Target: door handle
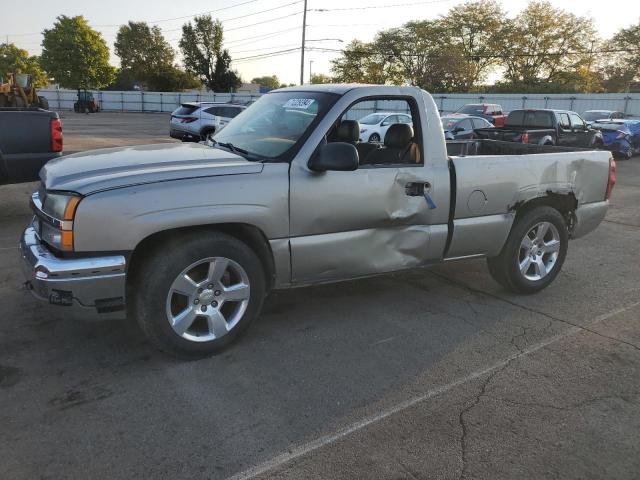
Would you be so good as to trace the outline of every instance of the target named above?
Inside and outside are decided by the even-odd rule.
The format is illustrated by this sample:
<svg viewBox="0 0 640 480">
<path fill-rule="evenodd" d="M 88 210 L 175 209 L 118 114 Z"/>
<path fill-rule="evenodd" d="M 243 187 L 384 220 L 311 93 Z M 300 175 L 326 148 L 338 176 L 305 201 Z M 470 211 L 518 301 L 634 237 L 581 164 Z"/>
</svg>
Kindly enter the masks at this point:
<svg viewBox="0 0 640 480">
<path fill-rule="evenodd" d="M 405 192 L 407 196 L 420 196 L 424 198 L 426 202 L 429 209 L 435 209 L 436 205 L 432 198 L 430 194 L 431 189 L 432 185 L 428 182 L 410 182 L 405 185 Z"/>
<path fill-rule="evenodd" d="M 405 185 L 405 192 L 407 196 L 422 196 L 431 189 L 431 184 L 428 182 L 410 182 Z"/>
</svg>

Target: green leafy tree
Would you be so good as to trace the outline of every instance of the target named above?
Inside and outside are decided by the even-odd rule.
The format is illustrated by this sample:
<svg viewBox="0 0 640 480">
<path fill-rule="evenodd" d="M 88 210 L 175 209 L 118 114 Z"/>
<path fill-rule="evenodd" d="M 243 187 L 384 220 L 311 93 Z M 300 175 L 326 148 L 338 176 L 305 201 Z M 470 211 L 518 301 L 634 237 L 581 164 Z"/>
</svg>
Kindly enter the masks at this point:
<svg viewBox="0 0 640 480">
<path fill-rule="evenodd" d="M 547 1 L 533 1 L 519 14 L 514 19 L 507 21 L 503 31 L 504 41 L 500 51 L 505 72 L 504 77 L 506 82 L 534 85 L 551 82 L 566 83 L 571 76 L 567 72 L 574 72 L 572 82 L 576 81 L 575 72 L 581 71 L 581 82 L 586 84 L 590 81 L 584 74 L 590 75 L 595 66 L 592 52 L 598 40 L 595 33 L 595 28 L 591 19 L 575 15 L 554 7 Z"/>
<path fill-rule="evenodd" d="M 172 65 L 176 54 L 164 38 L 159 27 L 151 27 L 145 22 L 130 22 L 120 27 L 114 45 L 116 55 L 120 58 L 121 68 L 130 70 L 136 77 L 142 80 L 146 80 L 148 76 L 159 69 Z"/>
<path fill-rule="evenodd" d="M 8 73 L 17 73 L 30 74 L 32 78 L 32 84 L 37 88 L 46 86 L 48 82 L 48 76 L 41 67 L 39 57 L 35 56 L 30 56 L 26 50 L 17 47 L 11 43 L 0 44 L 0 76 L 6 80 Z"/>
<path fill-rule="evenodd" d="M 612 52 L 604 54 L 605 59 L 602 63 L 600 72 L 603 78 L 602 84 L 607 91 L 618 92 L 623 92 L 628 91 L 629 82 L 640 81 L 640 54 L 638 50 L 640 43 L 640 22 L 628 28 L 624 28 L 618 31 L 609 41 L 604 44 L 604 49 Z"/>
<path fill-rule="evenodd" d="M 182 26 L 182 37 L 179 43 L 183 56 L 183 60 L 186 70 L 200 78 L 209 90 L 222 92 L 236 89 L 242 82 L 237 72 L 231 70 L 231 58 L 227 49 L 222 50 L 223 34 L 223 26 L 218 20 L 214 21 L 210 15 L 195 16 L 193 24 L 190 22 Z"/>
<path fill-rule="evenodd" d="M 333 81 L 332 77 L 328 75 L 320 73 L 316 74 L 312 74 L 310 79 L 310 83 L 313 84 L 325 84 L 332 83 Z"/>
<path fill-rule="evenodd" d="M 115 77 L 115 68 L 109 64 L 109 49 L 101 34 L 91 28 L 83 16 L 70 17 L 63 15 L 58 17 L 52 29 L 47 29 L 43 31 L 44 38 L 42 43 L 43 49 L 41 59 L 42 66 L 63 88 L 101 88 L 110 85 Z"/>
<path fill-rule="evenodd" d="M 258 84 L 265 88 L 272 89 L 277 89 L 280 85 L 280 81 L 276 75 L 272 75 L 270 76 L 255 77 L 251 81 L 251 83 Z"/>
<path fill-rule="evenodd" d="M 376 40 L 370 43 L 365 43 L 354 39 L 343 51 L 341 56 L 331 61 L 331 70 L 336 81 L 348 83 L 391 84 L 401 84 L 403 80 L 397 68 L 393 55 L 388 48 L 380 49 L 379 44 Z"/>
<path fill-rule="evenodd" d="M 445 31 L 443 35 L 446 42 L 457 55 L 459 60 L 463 60 L 465 64 L 463 69 L 465 76 L 463 90 L 470 90 L 479 84 L 499 62 L 495 55 L 497 49 L 503 47 L 505 43 L 502 37 L 503 26 L 506 20 L 506 15 L 498 3 L 494 0 L 477 0 L 453 7 L 446 15 L 441 18 L 440 27 Z"/>
</svg>

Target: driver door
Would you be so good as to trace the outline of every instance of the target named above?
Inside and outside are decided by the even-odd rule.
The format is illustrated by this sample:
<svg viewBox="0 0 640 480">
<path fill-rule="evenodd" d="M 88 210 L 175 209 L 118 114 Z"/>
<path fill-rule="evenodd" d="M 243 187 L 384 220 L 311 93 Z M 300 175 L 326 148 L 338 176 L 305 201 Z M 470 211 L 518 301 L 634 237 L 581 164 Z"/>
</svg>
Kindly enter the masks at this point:
<svg viewBox="0 0 640 480">
<path fill-rule="evenodd" d="M 431 246 L 433 216 L 448 210 L 448 205 L 439 205 L 434 209 L 430 208 L 420 187 L 426 184 L 436 188 L 431 167 L 424 164 L 424 148 L 420 133 L 413 138 L 422 153 L 421 163 L 362 165 L 355 171 L 337 171 L 315 172 L 308 169 L 307 158 L 297 159 L 291 164 L 290 181 L 290 246 L 293 283 L 313 283 L 358 277 L 421 265 L 442 255 L 442 245 Z M 422 127 L 414 104 L 412 118 L 416 131 Z M 346 111 L 340 118 L 361 118 L 352 114 L 347 116 Z M 385 100 L 376 100 L 382 104 Z M 439 188 L 448 188 L 448 184 Z M 352 108 L 357 109 L 357 103 Z"/>
</svg>

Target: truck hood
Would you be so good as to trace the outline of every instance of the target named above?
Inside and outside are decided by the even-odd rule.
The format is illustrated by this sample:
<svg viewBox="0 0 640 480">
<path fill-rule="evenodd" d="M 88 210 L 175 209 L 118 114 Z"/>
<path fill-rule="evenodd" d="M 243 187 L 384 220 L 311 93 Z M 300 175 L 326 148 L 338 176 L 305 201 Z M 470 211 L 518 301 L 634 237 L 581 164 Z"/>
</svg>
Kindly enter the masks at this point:
<svg viewBox="0 0 640 480">
<path fill-rule="evenodd" d="M 40 172 L 41 179 L 48 190 L 72 191 L 85 195 L 99 191 L 135 185 L 199 177 L 256 173 L 262 172 L 262 163 L 248 161 L 238 155 L 222 150 L 204 145 L 191 143 L 167 143 L 159 144 L 100 149 L 64 156 L 47 163 Z"/>
</svg>

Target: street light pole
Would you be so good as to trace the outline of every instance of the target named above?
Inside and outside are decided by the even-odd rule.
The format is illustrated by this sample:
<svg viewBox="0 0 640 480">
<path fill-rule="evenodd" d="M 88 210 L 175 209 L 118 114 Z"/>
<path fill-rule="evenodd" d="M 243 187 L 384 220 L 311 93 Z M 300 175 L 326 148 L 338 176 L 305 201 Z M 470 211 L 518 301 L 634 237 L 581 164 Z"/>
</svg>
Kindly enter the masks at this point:
<svg viewBox="0 0 640 480">
<path fill-rule="evenodd" d="M 301 57 L 300 78 L 300 85 L 304 84 L 304 64 L 305 44 L 306 26 L 307 4 L 307 0 L 304 0 L 303 22 L 302 29 Z"/>
</svg>

